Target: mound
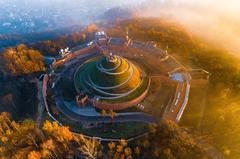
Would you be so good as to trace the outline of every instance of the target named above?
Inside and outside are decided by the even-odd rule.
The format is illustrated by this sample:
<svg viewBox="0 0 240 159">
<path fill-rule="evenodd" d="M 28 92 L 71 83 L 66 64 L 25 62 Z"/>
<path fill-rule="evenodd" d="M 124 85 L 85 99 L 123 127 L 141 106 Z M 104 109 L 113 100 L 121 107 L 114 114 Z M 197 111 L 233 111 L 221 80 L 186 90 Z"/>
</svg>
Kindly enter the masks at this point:
<svg viewBox="0 0 240 159">
<path fill-rule="evenodd" d="M 85 93 L 92 97 L 106 102 L 115 103 L 122 102 L 126 102 L 137 97 L 142 92 L 147 88 L 148 79 L 145 73 L 138 67 L 126 59 L 122 57 L 113 55 L 115 56 L 104 56 L 99 58 L 95 58 L 88 61 L 81 65 L 77 71 L 76 70 L 74 81 L 77 92 Z"/>
</svg>

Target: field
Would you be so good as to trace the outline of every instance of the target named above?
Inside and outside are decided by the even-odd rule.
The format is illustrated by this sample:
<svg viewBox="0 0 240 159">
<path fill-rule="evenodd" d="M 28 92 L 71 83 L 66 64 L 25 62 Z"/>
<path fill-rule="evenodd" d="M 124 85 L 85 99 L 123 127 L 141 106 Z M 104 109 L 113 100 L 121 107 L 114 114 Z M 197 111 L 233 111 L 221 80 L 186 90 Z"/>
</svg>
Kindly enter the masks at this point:
<svg viewBox="0 0 240 159">
<path fill-rule="evenodd" d="M 100 136 L 104 138 L 115 138 L 117 139 L 126 138 L 126 139 L 140 135 L 144 133 L 148 132 L 148 124 L 132 122 L 127 122 L 129 123 L 115 123 L 106 125 L 101 127 L 90 129 L 86 129 L 82 130 L 83 133 L 87 135 L 94 136 Z"/>
<path fill-rule="evenodd" d="M 114 138 L 116 139 L 125 138 L 125 139 L 137 136 L 142 134 L 148 132 L 148 124 L 142 123 L 133 122 L 123 123 L 111 123 L 103 125 L 100 124 L 99 126 L 95 128 L 83 129 L 81 125 L 81 122 L 72 121 L 65 117 L 64 115 L 60 114 L 59 114 L 57 118 L 63 125 L 67 126 L 74 132 L 81 134 L 81 133 L 90 136 L 106 138 Z M 49 121 L 49 118 L 45 118 L 48 119 Z"/>
<path fill-rule="evenodd" d="M 141 104 L 143 104 L 145 108 L 144 107 L 144 112 L 148 113 L 152 115 L 157 119 L 160 120 L 162 116 L 162 114 L 165 108 L 166 107 L 175 91 L 176 86 L 174 83 L 170 83 L 162 81 L 161 79 L 155 79 L 157 78 L 153 79 L 152 80 L 149 93 L 148 95 L 145 99 Z"/>
</svg>

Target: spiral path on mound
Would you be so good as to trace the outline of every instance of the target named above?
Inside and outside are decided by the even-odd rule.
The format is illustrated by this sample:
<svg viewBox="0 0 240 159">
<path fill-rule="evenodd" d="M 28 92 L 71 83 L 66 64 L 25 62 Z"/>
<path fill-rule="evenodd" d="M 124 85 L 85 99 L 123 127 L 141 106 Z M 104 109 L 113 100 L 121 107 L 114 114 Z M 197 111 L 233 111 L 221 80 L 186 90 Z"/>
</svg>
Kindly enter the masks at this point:
<svg viewBox="0 0 240 159">
<path fill-rule="evenodd" d="M 106 56 L 99 58 L 88 61 L 79 67 L 75 75 L 75 85 L 79 92 L 86 93 L 96 98 L 101 99 L 105 99 L 107 100 L 121 98 L 125 97 L 129 95 L 135 91 L 142 85 L 143 81 L 143 76 L 145 76 L 141 70 L 136 66 L 126 59 L 118 56 Z"/>
</svg>

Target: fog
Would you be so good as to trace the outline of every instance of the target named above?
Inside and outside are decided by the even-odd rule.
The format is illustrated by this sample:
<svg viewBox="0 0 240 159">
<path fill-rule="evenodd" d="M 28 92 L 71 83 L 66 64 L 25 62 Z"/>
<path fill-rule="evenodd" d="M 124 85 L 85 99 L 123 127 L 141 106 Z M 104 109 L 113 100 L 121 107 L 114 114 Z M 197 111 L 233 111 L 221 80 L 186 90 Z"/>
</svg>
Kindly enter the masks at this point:
<svg viewBox="0 0 240 159">
<path fill-rule="evenodd" d="M 186 27 L 189 31 L 198 36 L 207 40 L 211 43 L 214 43 L 218 46 L 222 46 L 233 54 L 240 57 L 240 4 L 240 0 L 213 0 L 209 1 L 205 0 L 200 1 L 198 0 L 171 0 L 173 1 L 165 0 L 146 0 L 145 3 L 150 5 L 145 6 L 145 12 L 143 12 L 142 16 L 147 16 L 162 17 L 177 21 Z"/>
<path fill-rule="evenodd" d="M 36 32 L 39 32 L 47 30 L 52 30 L 67 27 L 73 25 L 85 25 L 98 20 L 107 10 L 116 7 L 128 7 L 135 6 L 141 3 L 141 0 L 132 0 L 130 1 L 124 0 L 65 0 L 0 0 L 0 34 L 11 34 L 15 33 L 20 34 Z"/>
<path fill-rule="evenodd" d="M 133 8 L 139 7 L 140 12 L 140 16 L 151 17 L 162 17 L 179 22 L 184 26 L 192 33 L 211 42 L 224 47 L 234 54 L 240 56 L 240 0 L 201 0 L 203 1 L 195 0 L 90 0 L 92 1 L 86 0 L 0 0 L 0 34 L 23 33 L 40 32 L 38 31 L 50 30 L 76 24 L 86 24 L 96 22 L 101 15 L 109 9 L 116 7 L 135 7 Z"/>
</svg>

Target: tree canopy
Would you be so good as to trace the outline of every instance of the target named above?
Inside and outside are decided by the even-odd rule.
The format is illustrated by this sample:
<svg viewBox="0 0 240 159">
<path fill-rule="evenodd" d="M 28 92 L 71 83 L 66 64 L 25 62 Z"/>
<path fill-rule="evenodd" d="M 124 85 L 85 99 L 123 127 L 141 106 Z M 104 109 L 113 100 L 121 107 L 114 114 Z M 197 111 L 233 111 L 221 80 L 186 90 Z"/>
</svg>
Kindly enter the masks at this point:
<svg viewBox="0 0 240 159">
<path fill-rule="evenodd" d="M 2 66 L 5 73 L 6 74 L 10 76 L 17 76 L 21 75 L 28 74 L 45 71 L 44 59 L 40 52 L 36 50 L 30 49 L 32 48 L 27 48 L 25 45 L 21 44 L 14 48 L 12 48 L 6 49 L 1 56 L 1 60 L 3 64 Z"/>
<path fill-rule="evenodd" d="M 25 120 L 22 122 L 18 123 L 11 119 L 8 113 L 2 113 L 0 116 L 0 159 L 7 159 L 11 158 L 22 159 L 28 158 L 29 159 L 36 159 L 45 158 L 54 159 L 72 157 L 77 156 L 85 156 L 86 159 L 92 159 L 98 157 L 100 153 L 101 148 L 98 141 L 90 139 L 87 139 L 82 136 L 76 136 L 70 132 L 68 127 L 62 127 L 57 124 L 58 123 L 47 121 L 44 123 L 42 128 L 37 127 L 34 121 L 30 120 Z"/>
</svg>

